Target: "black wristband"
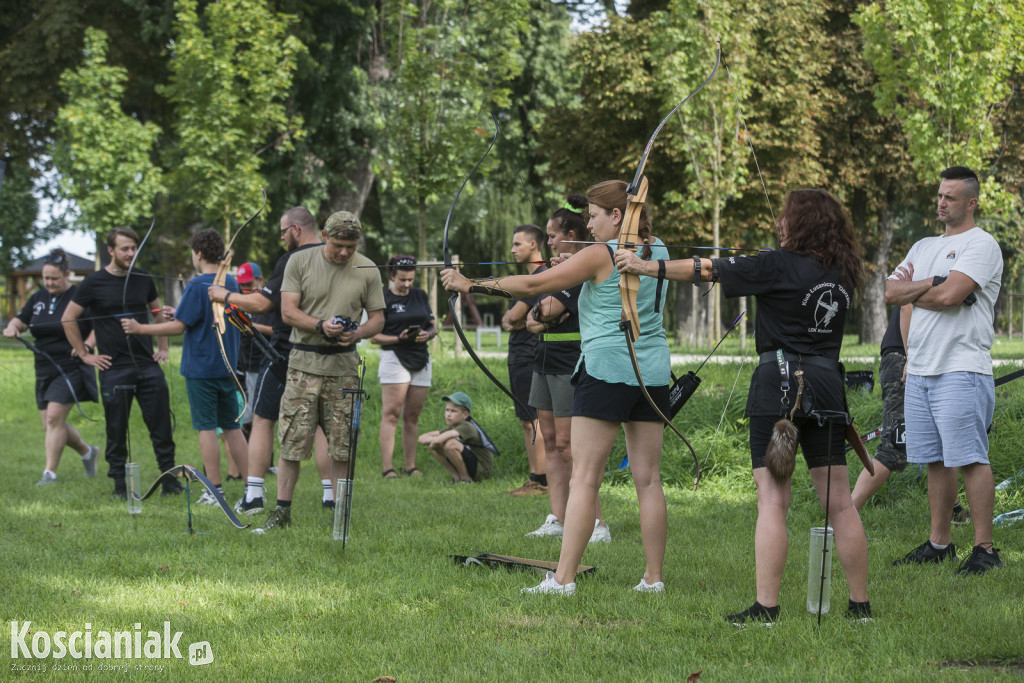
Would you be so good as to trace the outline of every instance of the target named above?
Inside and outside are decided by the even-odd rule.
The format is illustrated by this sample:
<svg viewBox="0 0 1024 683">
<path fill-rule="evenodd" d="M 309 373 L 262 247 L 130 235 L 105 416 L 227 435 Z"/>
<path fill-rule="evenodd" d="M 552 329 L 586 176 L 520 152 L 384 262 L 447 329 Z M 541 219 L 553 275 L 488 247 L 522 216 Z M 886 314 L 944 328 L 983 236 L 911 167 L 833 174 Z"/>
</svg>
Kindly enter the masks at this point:
<svg viewBox="0 0 1024 683">
<path fill-rule="evenodd" d="M 941 284 L 947 280 L 947 276 L 939 276 L 937 275 L 933 277 L 932 284 L 933 287 Z"/>
<path fill-rule="evenodd" d="M 700 279 L 701 273 L 701 261 L 699 256 L 693 256 L 694 266 L 694 279 L 693 281 L 695 286 L 699 286 L 701 281 Z"/>
<path fill-rule="evenodd" d="M 225 294 L 224 300 L 224 304 L 225 306 L 229 305 L 229 301 L 231 293 L 230 291 Z"/>
<path fill-rule="evenodd" d="M 87 343 L 84 343 L 84 346 L 87 352 L 87 354 L 92 354 L 94 350 L 92 346 Z"/>
<path fill-rule="evenodd" d="M 321 319 L 317 322 L 315 327 L 315 331 L 323 336 L 326 336 L 324 332 L 323 327 L 325 321 Z"/>
<path fill-rule="evenodd" d="M 718 264 L 718 259 L 711 259 L 711 281 L 715 282 L 719 280 Z"/>
</svg>

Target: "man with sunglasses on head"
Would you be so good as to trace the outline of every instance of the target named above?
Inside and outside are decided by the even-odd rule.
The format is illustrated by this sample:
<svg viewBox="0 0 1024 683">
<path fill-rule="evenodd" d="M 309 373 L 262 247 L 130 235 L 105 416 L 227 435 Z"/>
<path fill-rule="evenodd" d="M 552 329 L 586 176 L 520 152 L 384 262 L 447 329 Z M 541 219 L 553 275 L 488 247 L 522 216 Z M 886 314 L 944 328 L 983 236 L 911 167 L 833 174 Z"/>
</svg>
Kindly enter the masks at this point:
<svg viewBox="0 0 1024 683">
<path fill-rule="evenodd" d="M 280 355 L 287 359 L 291 349 L 290 338 L 291 326 L 284 322 L 280 314 L 281 287 L 287 262 L 295 255 L 307 249 L 323 246 L 313 215 L 304 207 L 299 206 L 285 211 L 280 220 L 280 236 L 288 251 L 278 259 L 272 274 L 261 289 L 245 293 L 232 293 L 223 287 L 211 286 L 208 291 L 210 301 L 234 305 L 244 312 L 259 315 L 268 313 L 271 317 L 271 344 Z M 265 357 L 261 363 L 253 391 L 251 403 L 253 411 L 252 424 L 249 436 L 249 468 L 245 495 L 237 508 L 238 513 L 253 515 L 262 512 L 264 507 L 263 488 L 264 480 L 272 461 L 274 442 L 274 426 L 278 419 L 287 367 L 277 367 Z M 329 506 L 333 508 L 333 490 L 330 486 L 329 467 L 326 437 L 318 432 L 315 449 L 317 465 L 325 491 L 325 507 L 328 503 L 326 493 L 330 492 Z"/>
</svg>

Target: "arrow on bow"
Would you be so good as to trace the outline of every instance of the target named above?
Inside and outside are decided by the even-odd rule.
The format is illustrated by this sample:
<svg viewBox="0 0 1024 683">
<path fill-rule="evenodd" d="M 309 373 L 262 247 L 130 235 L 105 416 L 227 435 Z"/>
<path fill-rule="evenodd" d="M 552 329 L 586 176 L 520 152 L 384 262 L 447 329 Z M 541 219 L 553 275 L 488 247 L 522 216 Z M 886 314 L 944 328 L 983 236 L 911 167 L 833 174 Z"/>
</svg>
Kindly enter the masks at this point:
<svg viewBox="0 0 1024 683">
<path fill-rule="evenodd" d="M 224 304 L 212 301 L 213 319 L 213 325 L 217 331 L 217 339 L 223 363 L 228 370 L 230 376 L 234 381 L 243 399 L 243 404 L 236 421 L 240 420 L 245 413 L 248 406 L 246 392 L 228 358 L 223 339 L 227 329 L 224 308 Z M 235 232 L 225 247 L 225 253 L 221 258 L 212 284 L 223 287 L 226 282 L 227 273 L 230 268 L 233 255 L 232 244 L 242 231 L 261 214 L 267 203 L 267 193 L 261 184 L 260 188 L 263 195 L 263 202 L 260 208 L 245 221 Z"/>
<path fill-rule="evenodd" d="M 492 382 L 504 393 L 526 414 L 530 414 L 530 410 L 506 387 L 496 378 L 477 355 L 469 342 L 459 321 L 457 312 L 459 296 L 458 292 L 452 292 L 448 301 L 454 329 L 462 345 L 476 364 Z M 449 249 L 449 234 L 451 221 L 456 205 L 461 193 L 488 155 L 496 142 L 499 134 L 499 127 L 497 117 L 492 113 L 492 118 L 495 128 L 494 135 L 486 150 L 468 175 L 456 193 L 446 218 L 444 229 L 442 246 L 444 267 L 449 270 L 454 267 Z M 493 293 L 501 296 L 502 290 L 495 289 Z M 536 427 L 534 426 L 533 440 L 536 440 Z"/>
<path fill-rule="evenodd" d="M 699 92 L 714 78 L 721 60 L 721 43 L 718 39 L 716 62 L 709 76 L 670 111 L 653 132 L 645 147 L 632 182 L 626 189 L 628 200 L 617 243 L 620 248 L 635 250 L 640 241 L 639 234 L 640 217 L 647 197 L 648 182 L 644 174 L 647 159 L 656 138 L 669 119 L 690 99 Z M 637 303 L 640 281 L 637 274 L 621 274 L 619 284 L 622 303 L 622 320 L 619 327 L 624 333 L 632 366 L 640 388 L 646 400 L 663 422 L 684 442 L 691 453 L 695 464 L 694 490 L 696 490 L 700 479 L 700 463 L 693 446 L 660 409 L 650 395 L 644 383 L 633 343 L 640 337 L 641 329 Z"/>
</svg>

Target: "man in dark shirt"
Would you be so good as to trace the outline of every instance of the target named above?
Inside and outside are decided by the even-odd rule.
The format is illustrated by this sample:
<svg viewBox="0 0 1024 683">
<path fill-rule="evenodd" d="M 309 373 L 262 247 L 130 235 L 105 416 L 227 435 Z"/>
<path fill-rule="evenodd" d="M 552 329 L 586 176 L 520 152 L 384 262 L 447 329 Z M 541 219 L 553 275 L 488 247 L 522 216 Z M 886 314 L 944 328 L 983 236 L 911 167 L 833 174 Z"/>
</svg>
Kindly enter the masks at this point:
<svg viewBox="0 0 1024 683">
<path fill-rule="evenodd" d="M 521 486 L 506 492 L 514 496 L 529 496 L 547 493 L 546 456 L 544 439 L 534 439 L 538 431 L 536 410 L 528 406 L 537 342 L 537 336 L 526 329 L 526 318 L 539 296 L 526 299 L 516 299 L 502 318 L 502 328 L 510 333 L 507 360 L 510 389 L 522 405 L 530 409 L 526 412 L 515 403 L 515 413 L 523 429 L 525 448 L 530 470 L 529 480 Z M 546 236 L 538 226 L 528 224 L 518 226 L 513 233 L 512 254 L 517 263 L 524 264 L 530 274 L 542 272 L 547 268 L 541 264 L 542 257 L 541 245 L 546 243 Z"/>
<path fill-rule="evenodd" d="M 130 228 L 115 228 L 108 233 L 106 242 L 111 261 L 105 268 L 87 276 L 80 285 L 62 318 L 68 340 L 84 363 L 99 369 L 100 389 L 105 412 L 107 441 L 105 456 L 109 466 L 108 476 L 115 480 L 114 497 L 124 499 L 126 495 L 125 466 L 127 459 L 127 434 L 132 398 L 139 403 L 161 473 L 173 467 L 175 456 L 168 386 L 160 365 L 168 359 L 168 342 L 166 337 L 158 337 L 158 352 L 153 354 L 152 336 L 126 336 L 119 320 L 127 314 L 142 323 L 148 323 L 150 310 L 156 323 L 165 321 L 151 274 L 133 266 L 139 243 L 138 235 Z M 91 310 L 97 342 L 96 354 L 86 349 L 77 325 L 71 323 L 78 319 L 86 308 Z M 181 493 L 182 488 L 175 478 L 163 481 L 163 494 Z"/>
<path fill-rule="evenodd" d="M 291 350 L 290 337 L 292 328 L 282 320 L 280 311 L 281 289 L 285 268 L 290 258 L 299 251 L 322 245 L 314 216 L 304 207 L 299 206 L 286 211 L 280 219 L 280 235 L 288 251 L 278 259 L 272 274 L 261 290 L 246 294 L 233 294 L 223 287 L 211 286 L 208 291 L 211 301 L 234 304 L 242 311 L 253 314 L 271 314 L 271 345 L 287 360 Z M 264 507 L 263 484 L 273 456 L 275 426 L 285 385 L 282 379 L 287 368 L 273 368 L 269 359 L 264 359 L 260 368 L 253 395 L 253 418 L 249 441 L 249 457 L 246 493 L 236 511 L 251 515 L 261 513 Z M 333 508 L 333 488 L 331 480 L 326 438 L 319 429 L 316 436 L 315 458 L 324 491 L 324 506 Z"/>
</svg>

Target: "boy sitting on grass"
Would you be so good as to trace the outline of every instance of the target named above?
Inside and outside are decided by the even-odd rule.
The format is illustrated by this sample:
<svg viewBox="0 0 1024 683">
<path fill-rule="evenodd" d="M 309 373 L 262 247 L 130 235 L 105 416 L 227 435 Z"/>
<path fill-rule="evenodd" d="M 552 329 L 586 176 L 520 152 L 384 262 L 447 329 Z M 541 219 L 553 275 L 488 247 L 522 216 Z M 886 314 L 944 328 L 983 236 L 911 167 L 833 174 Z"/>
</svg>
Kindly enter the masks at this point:
<svg viewBox="0 0 1024 683">
<path fill-rule="evenodd" d="M 445 430 L 427 432 L 418 437 L 418 442 L 428 447 L 438 461 L 451 474 L 453 483 L 467 483 L 478 482 L 490 477 L 493 466 L 493 457 L 497 451 L 490 439 L 470 416 L 472 402 L 468 395 L 460 391 L 444 397 L 445 405 L 444 418 L 447 426 Z"/>
</svg>

